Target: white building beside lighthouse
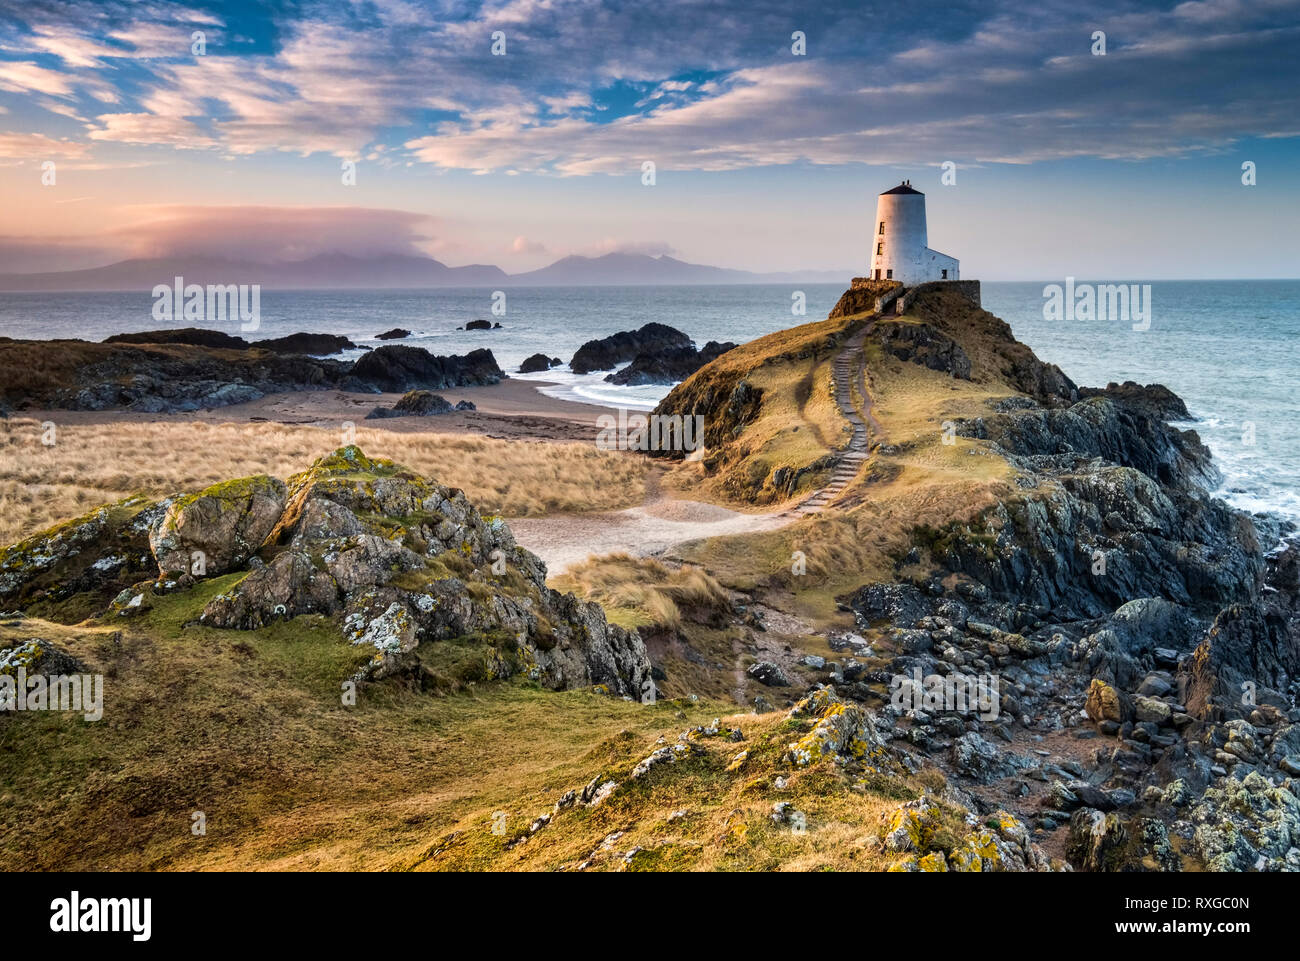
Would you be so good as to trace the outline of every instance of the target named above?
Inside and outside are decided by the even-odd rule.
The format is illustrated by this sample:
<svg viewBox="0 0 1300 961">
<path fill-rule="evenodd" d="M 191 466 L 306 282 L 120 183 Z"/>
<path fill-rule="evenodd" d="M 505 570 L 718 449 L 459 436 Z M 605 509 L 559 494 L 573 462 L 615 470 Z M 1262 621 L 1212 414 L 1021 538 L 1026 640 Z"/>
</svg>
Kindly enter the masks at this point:
<svg viewBox="0 0 1300 961">
<path fill-rule="evenodd" d="M 869 275 L 872 280 L 897 280 L 909 287 L 924 282 L 959 279 L 959 260 L 928 248 L 925 201 L 925 195 L 911 186 L 908 180 L 879 195 L 873 240 L 872 268 Z"/>
</svg>

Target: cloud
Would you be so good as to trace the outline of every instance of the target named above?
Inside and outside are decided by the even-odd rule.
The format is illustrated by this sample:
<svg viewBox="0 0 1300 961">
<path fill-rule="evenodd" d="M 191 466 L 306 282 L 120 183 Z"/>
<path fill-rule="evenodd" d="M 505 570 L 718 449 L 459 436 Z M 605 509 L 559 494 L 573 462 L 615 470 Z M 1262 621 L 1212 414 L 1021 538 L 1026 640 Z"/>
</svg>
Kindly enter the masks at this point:
<svg viewBox="0 0 1300 961">
<path fill-rule="evenodd" d="M 33 92 L 56 96 L 67 96 L 73 92 L 72 80 L 62 72 L 41 66 L 33 62 L 23 61 L 0 61 L 0 90 L 22 93 Z"/>
<path fill-rule="evenodd" d="M 164 116 L 148 113 L 119 113 L 115 114 L 100 114 L 88 127 L 87 136 L 93 140 L 143 144 L 164 144 L 179 148 L 199 148 L 211 146 L 215 142 L 191 122 L 180 117 Z"/>
<path fill-rule="evenodd" d="M 656 241 L 623 241 L 610 237 L 606 237 L 587 253 L 592 256 L 600 256 L 611 253 L 639 254 L 653 257 L 670 256 L 676 253 L 675 248 L 667 243 Z"/>
<path fill-rule="evenodd" d="M 66 140 L 59 140 L 35 133 L 10 133 L 0 132 L 0 158 L 38 162 L 50 159 L 71 158 L 82 158 L 88 156 L 90 149 L 87 144 Z"/>
<path fill-rule="evenodd" d="M 936 163 L 942 160 L 1026 162 L 1081 156 L 1139 158 L 1174 155 L 1291 130 L 1300 111 L 1300 70 L 1292 53 L 1300 39 L 1292 0 L 1192 0 L 1168 9 L 1101 0 L 1084 23 L 1071 4 L 1004 0 L 973 6 L 929 0 L 877 10 L 865 24 L 858 4 L 827 0 L 812 19 L 775 0 L 566 0 L 496 0 L 471 9 L 438 0 L 338 4 L 309 0 L 268 10 L 263 19 L 226 13 L 226 24 L 196 10 L 109 1 L 93 10 L 60 3 L 7 47 L 23 58 L 0 63 L 0 90 L 40 94 L 76 104 L 49 107 L 85 119 L 86 139 L 144 145 L 209 148 L 236 155 L 275 151 L 361 156 L 381 143 L 405 144 L 406 157 L 441 168 L 573 175 L 633 173 L 649 158 L 663 170 L 727 170 L 773 164 Z M 208 56 L 188 56 L 189 33 L 195 25 L 210 29 Z M 1107 57 L 1090 56 L 1092 23 L 1105 25 L 1111 46 Z M 808 32 L 808 57 L 791 56 L 788 39 L 795 28 Z M 492 31 L 507 34 L 507 56 L 490 55 Z M 261 30 L 255 42 L 234 39 Z"/>
<path fill-rule="evenodd" d="M 112 246 L 98 243 L 80 237 L 50 236 L 40 237 L 11 235 L 0 237 L 0 260 L 4 273 L 23 273 L 81 269 L 105 265 L 115 259 Z"/>
<path fill-rule="evenodd" d="M 269 262 L 300 260 L 327 253 L 367 256 L 390 254 L 413 256 L 423 255 L 422 245 L 431 240 L 426 231 L 432 221 L 424 215 L 394 210 L 354 207 L 188 206 L 170 205 L 136 209 L 137 222 L 113 232 L 112 236 L 126 246 L 133 257 L 202 256 Z"/>
<path fill-rule="evenodd" d="M 512 253 L 521 254 L 541 255 L 547 253 L 547 249 L 546 245 L 540 242 L 530 240 L 523 235 L 515 237 L 509 248 Z"/>
</svg>

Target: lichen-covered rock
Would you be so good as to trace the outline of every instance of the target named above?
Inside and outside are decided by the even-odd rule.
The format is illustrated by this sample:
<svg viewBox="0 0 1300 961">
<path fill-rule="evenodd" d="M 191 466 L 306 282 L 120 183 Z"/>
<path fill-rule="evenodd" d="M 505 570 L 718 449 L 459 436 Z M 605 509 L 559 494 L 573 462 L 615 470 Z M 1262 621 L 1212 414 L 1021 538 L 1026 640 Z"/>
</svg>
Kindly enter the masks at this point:
<svg viewBox="0 0 1300 961">
<path fill-rule="evenodd" d="M 648 700 L 654 691 L 649 659 L 639 634 L 609 624 L 600 606 L 547 588 L 545 565 L 516 544 L 507 525 L 498 518 L 482 517 L 461 491 L 448 488 L 385 460 L 369 459 L 357 447 L 344 447 L 290 478 L 287 502 L 266 539 L 267 562 L 208 602 L 199 620 L 217 628 L 253 629 L 302 614 L 342 615 L 345 639 L 370 655 L 358 678 L 375 680 L 407 671 L 424 672 L 415 650 L 423 644 L 475 637 L 479 659 L 472 671 L 475 680 L 491 680 L 523 672 L 551 688 L 601 687 L 618 695 Z"/>
<path fill-rule="evenodd" d="M 996 814 L 981 827 L 967 834 L 952 851 L 948 857 L 951 871 L 968 873 L 1041 872 L 1056 870 L 1058 866 L 1036 845 L 1031 842 L 1028 831 L 1020 820 L 1004 811 Z"/>
<path fill-rule="evenodd" d="M 1284 870 L 1289 851 L 1300 846 L 1300 782 L 1287 778 L 1282 785 L 1274 785 L 1253 770 L 1242 779 L 1223 778 L 1205 791 L 1203 797 L 1191 810 L 1189 818 L 1196 826 L 1192 847 L 1203 860 L 1208 871 Z"/>
<path fill-rule="evenodd" d="M 1094 679 L 1089 686 L 1085 707 L 1085 711 L 1090 719 L 1097 721 L 1112 721 L 1121 723 L 1130 719 L 1133 711 L 1131 700 L 1123 693 L 1100 679 Z"/>
<path fill-rule="evenodd" d="M 870 712 L 861 706 L 843 701 L 829 688 L 821 688 L 799 701 L 788 714 L 791 719 L 813 718 L 816 722 L 810 732 L 788 745 L 787 758 L 797 766 L 810 766 L 825 758 L 832 758 L 836 763 L 868 766 L 884 763 L 888 753 L 886 745 L 877 730 Z"/>
<path fill-rule="evenodd" d="M 37 673 L 48 675 L 61 675 L 85 672 L 84 666 L 74 657 L 43 638 L 28 637 L 17 640 L 7 647 L 0 647 L 0 674 L 16 678 L 20 669 L 30 676 Z"/>
<path fill-rule="evenodd" d="M 999 811 L 983 824 L 954 841 L 952 834 L 944 832 L 941 807 L 928 795 L 924 795 L 883 814 L 878 831 L 880 847 L 884 852 L 907 854 L 888 869 L 899 872 L 948 872 L 976 873 L 1069 870 L 1068 866 L 1056 863 L 1032 841 L 1028 830 L 1020 820 L 1005 811 Z M 965 816 L 968 824 L 975 824 L 975 817 L 959 808 L 957 812 Z"/>
<path fill-rule="evenodd" d="M 160 506 L 144 497 L 133 497 L 91 511 L 80 517 L 56 525 L 0 551 L 0 604 L 23 609 L 38 601 L 60 601 L 78 594 L 98 594 L 102 605 L 127 586 L 141 579 L 154 566 L 147 533 L 161 516 Z"/>
<path fill-rule="evenodd" d="M 1177 871 L 1183 869 L 1182 860 L 1169 839 L 1168 829 L 1162 820 L 1143 816 L 1127 820 L 1117 811 L 1104 812 L 1089 808 L 1083 808 L 1072 814 L 1066 856 L 1083 870 L 1096 872 L 1141 871 Z"/>
<path fill-rule="evenodd" d="M 160 524 L 150 533 L 150 544 L 162 575 L 215 576 L 239 567 L 258 550 L 281 516 L 286 501 L 286 488 L 283 482 L 264 474 L 215 484 L 199 493 L 172 499 Z"/>
<path fill-rule="evenodd" d="M 915 852 L 919 855 L 930 849 L 931 843 L 940 827 L 939 811 L 937 805 L 925 795 L 913 801 L 907 802 L 882 816 L 879 830 L 881 845 L 885 851 L 899 853 Z"/>
</svg>

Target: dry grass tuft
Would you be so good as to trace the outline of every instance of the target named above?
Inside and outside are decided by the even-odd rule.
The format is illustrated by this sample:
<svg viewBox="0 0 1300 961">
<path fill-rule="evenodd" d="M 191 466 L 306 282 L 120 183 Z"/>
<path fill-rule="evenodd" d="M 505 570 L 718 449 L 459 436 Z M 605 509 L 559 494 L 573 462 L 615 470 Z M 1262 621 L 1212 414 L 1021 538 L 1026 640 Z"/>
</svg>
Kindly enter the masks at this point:
<svg viewBox="0 0 1300 961">
<path fill-rule="evenodd" d="M 341 444 L 338 430 L 299 425 L 184 422 L 130 422 L 58 425 L 53 447 L 42 444 L 42 424 L 32 419 L 10 418 L 0 429 L 0 544 L 9 544 L 59 521 L 135 493 L 158 496 L 199 489 L 225 479 L 260 473 L 285 478 Z M 360 429 L 356 441 L 368 455 L 389 458 L 449 486 L 462 488 L 483 513 L 524 516 L 620 509 L 642 503 L 648 463 L 637 457 L 598 449 L 589 444 L 509 441 L 463 435 L 405 433 Z"/>
<path fill-rule="evenodd" d="M 591 559 L 572 567 L 552 581 L 553 586 L 562 591 L 571 591 L 586 600 L 600 603 L 612 621 L 626 627 L 678 628 L 689 613 L 722 611 L 730 608 L 730 594 L 702 568 L 687 565 L 675 570 L 652 558 L 635 558 L 625 553 L 617 553 Z"/>
</svg>

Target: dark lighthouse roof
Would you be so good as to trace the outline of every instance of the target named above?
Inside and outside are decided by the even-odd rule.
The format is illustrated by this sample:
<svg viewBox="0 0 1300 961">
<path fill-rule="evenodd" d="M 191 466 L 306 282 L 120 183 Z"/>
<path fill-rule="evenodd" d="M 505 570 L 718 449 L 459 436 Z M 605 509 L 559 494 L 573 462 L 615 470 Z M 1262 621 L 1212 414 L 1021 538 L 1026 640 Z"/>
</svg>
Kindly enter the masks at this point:
<svg viewBox="0 0 1300 961">
<path fill-rule="evenodd" d="M 883 192 L 881 195 L 886 195 L 909 194 L 922 195 L 922 192 L 915 189 L 910 185 L 910 181 L 904 181 L 894 188 Z"/>
</svg>

